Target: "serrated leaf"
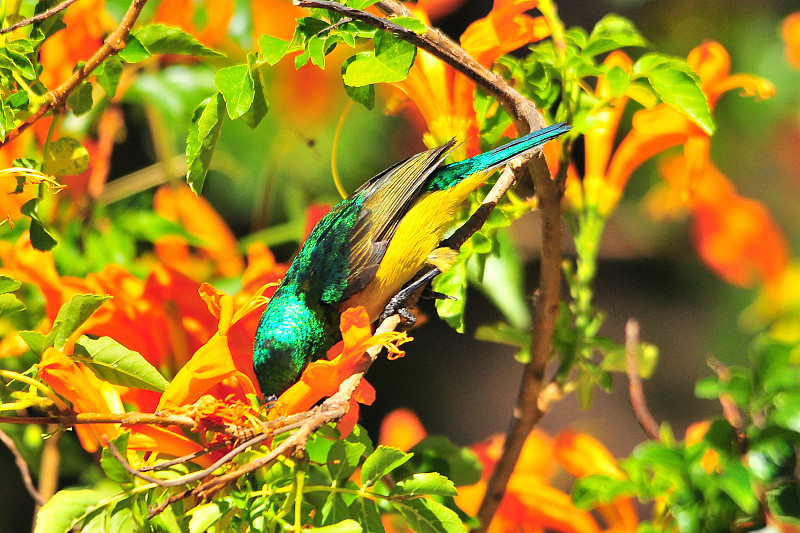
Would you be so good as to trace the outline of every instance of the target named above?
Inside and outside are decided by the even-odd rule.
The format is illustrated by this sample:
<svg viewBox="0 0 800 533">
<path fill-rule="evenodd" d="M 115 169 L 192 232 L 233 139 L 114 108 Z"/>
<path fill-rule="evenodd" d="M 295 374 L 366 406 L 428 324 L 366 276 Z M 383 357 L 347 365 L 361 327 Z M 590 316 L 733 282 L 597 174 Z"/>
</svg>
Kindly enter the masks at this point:
<svg viewBox="0 0 800 533">
<path fill-rule="evenodd" d="M 102 66 L 97 73 L 96 78 L 98 83 L 104 90 L 109 98 L 114 97 L 123 71 L 123 67 L 120 59 L 116 56 L 109 56 L 104 62 Z"/>
<path fill-rule="evenodd" d="M 23 310 L 27 308 L 22 301 L 21 301 L 13 294 L 6 293 L 4 294 L 0 294 L 0 317 L 3 317 Z"/>
<path fill-rule="evenodd" d="M 221 130 L 223 116 L 225 115 L 225 103 L 221 94 L 217 93 L 204 101 L 194 110 L 192 121 L 187 140 L 186 154 L 187 158 L 187 182 L 194 193 L 200 195 L 213 153 Z"/>
<path fill-rule="evenodd" d="M 363 444 L 347 442 L 342 440 L 337 440 L 331 447 L 327 456 L 326 465 L 332 479 L 337 480 L 345 480 L 351 476 L 358 466 L 360 459 L 366 448 Z"/>
<path fill-rule="evenodd" d="M 51 175 L 77 175 L 86 171 L 89 166 L 89 155 L 87 150 L 77 139 L 69 137 L 63 137 L 50 143 L 43 155 L 42 172 Z"/>
<path fill-rule="evenodd" d="M 409 460 L 414 455 L 391 447 L 380 445 L 373 453 L 369 455 L 362 466 L 361 475 L 362 486 L 367 487 L 371 486 L 378 482 L 381 478 L 396 468 Z"/>
<path fill-rule="evenodd" d="M 46 337 L 45 342 L 45 346 L 53 346 L 59 350 L 63 349 L 70 336 L 106 301 L 111 297 L 92 294 L 84 294 L 74 296 L 60 308 L 51 331 Z"/>
<path fill-rule="evenodd" d="M 131 34 L 126 38 L 126 45 L 117 55 L 121 60 L 127 63 L 135 63 L 143 61 L 151 57 L 151 53 L 147 49 L 135 35 Z"/>
<path fill-rule="evenodd" d="M 623 17 L 613 14 L 609 14 L 602 19 L 596 24 L 588 38 L 586 45 L 583 51 L 585 55 L 592 56 L 604 53 L 618 48 L 635 46 L 636 47 L 646 47 L 650 44 L 639 32 L 633 23 L 629 20 Z"/>
<path fill-rule="evenodd" d="M 108 478 L 120 484 L 133 482 L 133 477 L 115 457 L 113 456 L 109 447 L 104 447 L 101 454 L 100 465 Z M 126 457 L 130 431 L 125 431 L 112 441 L 122 457 Z"/>
<path fill-rule="evenodd" d="M 252 104 L 255 92 L 254 89 L 254 82 L 250 72 L 250 68 L 246 64 L 242 64 L 224 68 L 218 70 L 215 76 L 215 85 L 224 98 L 228 115 L 232 119 L 237 119 L 249 110 Z"/>
<path fill-rule="evenodd" d="M 159 24 L 151 24 L 135 32 L 135 36 L 151 54 L 170 54 L 225 57 L 224 55 L 205 46 L 198 41 L 191 35 L 178 28 Z"/>
<path fill-rule="evenodd" d="M 49 251 L 58 243 L 53 237 L 40 219 L 38 213 L 38 198 L 32 198 L 20 207 L 20 213 L 30 218 L 30 238 L 32 246 L 37 250 L 42 251 Z"/>
<path fill-rule="evenodd" d="M 411 497 L 430 495 L 441 496 L 455 496 L 457 491 L 452 481 L 438 472 L 431 472 L 427 473 L 417 473 L 408 478 L 399 481 L 392 489 L 390 495 L 401 495 Z"/>
<path fill-rule="evenodd" d="M 37 513 L 34 533 L 66 533 L 71 531 L 76 521 L 82 517 L 85 513 L 100 502 L 102 497 L 98 491 L 85 489 L 83 490 L 63 490 L 56 493 Z"/>
<path fill-rule="evenodd" d="M 343 84 L 347 95 L 354 101 L 361 104 L 369 110 L 373 110 L 375 103 L 375 88 L 374 84 L 357 87 L 350 86 L 343 82 Z M 343 77 L 347 69 L 350 64 L 355 61 L 357 56 L 351 56 L 344 61 L 341 68 L 341 74 Z"/>
<path fill-rule="evenodd" d="M 685 61 L 660 54 L 651 53 L 643 56 L 634 64 L 633 69 L 634 74 L 646 76 L 652 88 L 662 101 L 672 106 L 678 111 L 688 117 L 709 135 L 714 134 L 715 126 L 706 97 L 701 88 L 701 82 L 697 75 Z"/>
<path fill-rule="evenodd" d="M 382 523 L 379 510 L 375 501 L 368 498 L 357 497 L 349 506 L 348 511 L 350 516 L 358 521 L 364 530 L 370 533 L 386 533 Z"/>
<path fill-rule="evenodd" d="M 427 498 L 419 498 L 406 501 L 402 503 L 392 502 L 405 519 L 409 528 L 417 533 L 466 533 L 466 528 L 461 520 L 454 511 L 439 503 Z"/>
<path fill-rule="evenodd" d="M 362 526 L 356 521 L 351 519 L 347 519 L 335 524 L 314 528 L 303 528 L 303 531 L 307 533 L 362 533 Z"/>
<path fill-rule="evenodd" d="M 21 287 L 22 283 L 19 281 L 8 276 L 0 274 L 0 294 L 9 293 L 15 291 Z"/>
<path fill-rule="evenodd" d="M 289 51 L 290 49 L 291 42 L 267 35 L 263 35 L 258 39 L 259 46 L 259 50 L 267 63 L 272 66 L 279 62 Z"/>
<path fill-rule="evenodd" d="M 91 110 L 93 104 L 92 93 L 92 85 L 88 82 L 84 82 L 69 94 L 67 101 L 68 106 L 77 117 L 84 114 Z"/>
<path fill-rule="evenodd" d="M 110 383 L 124 386 L 161 392 L 165 390 L 169 383 L 141 354 L 125 347 L 110 337 L 101 337 L 96 340 L 83 336 L 76 342 L 73 358 L 89 367 L 98 377 Z"/>
<path fill-rule="evenodd" d="M 396 82 L 404 80 L 407 76 L 410 68 L 413 64 L 417 47 L 386 32 L 378 32 L 373 39 L 374 51 L 364 52 L 357 54 L 346 70 L 343 80 L 346 85 L 353 87 L 360 87 L 381 82 Z"/>
<path fill-rule="evenodd" d="M 230 504 L 224 500 L 218 500 L 216 501 L 202 504 L 193 509 L 191 518 L 189 522 L 189 533 L 200 533 L 205 532 L 221 519 L 224 514 L 229 510 Z"/>
</svg>

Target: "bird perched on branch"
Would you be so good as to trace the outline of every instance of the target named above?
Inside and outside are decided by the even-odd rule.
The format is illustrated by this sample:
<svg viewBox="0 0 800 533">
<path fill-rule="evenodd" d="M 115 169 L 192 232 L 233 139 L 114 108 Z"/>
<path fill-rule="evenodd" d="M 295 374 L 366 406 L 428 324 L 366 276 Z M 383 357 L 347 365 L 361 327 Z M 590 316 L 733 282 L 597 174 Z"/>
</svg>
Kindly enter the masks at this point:
<svg viewBox="0 0 800 533">
<path fill-rule="evenodd" d="M 455 146 L 455 140 L 411 157 L 374 176 L 336 206 L 316 224 L 263 313 L 256 333 L 254 347 L 254 368 L 262 392 L 267 396 L 281 393 L 297 380 L 307 364 L 325 355 L 328 349 L 340 339 L 339 324 L 341 313 L 349 307 L 364 306 L 373 322 L 379 317 L 387 304 L 426 264 L 440 264 L 442 257 L 454 257 L 456 253 L 445 254 L 439 246 L 444 234 L 452 224 L 457 209 L 470 193 L 482 183 L 487 173 L 514 158 L 568 131 L 571 126 L 561 123 L 531 133 L 496 149 L 457 163 L 442 165 L 443 161 Z"/>
</svg>

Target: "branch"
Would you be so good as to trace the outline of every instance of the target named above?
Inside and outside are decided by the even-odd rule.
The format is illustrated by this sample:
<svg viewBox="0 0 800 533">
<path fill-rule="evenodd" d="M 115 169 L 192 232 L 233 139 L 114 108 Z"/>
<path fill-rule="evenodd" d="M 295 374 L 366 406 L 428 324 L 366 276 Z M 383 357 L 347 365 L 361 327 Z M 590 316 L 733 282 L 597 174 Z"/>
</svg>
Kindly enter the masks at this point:
<svg viewBox="0 0 800 533">
<path fill-rule="evenodd" d="M 17 29 L 54 16 L 68 7 L 77 0 L 65 0 L 65 1 L 43 12 L 18 22 L 8 27 L 0 29 L 0 35 L 5 34 Z"/>
<path fill-rule="evenodd" d="M 625 349 L 627 365 L 627 375 L 629 383 L 629 393 L 631 405 L 638 422 L 650 439 L 658 440 L 659 436 L 659 425 L 650 412 L 648 408 L 637 366 L 636 359 L 636 353 L 638 349 L 640 328 L 638 322 L 634 319 L 629 319 L 626 325 L 625 332 Z"/>
<path fill-rule="evenodd" d="M 19 470 L 25 487 L 38 506 L 43 506 L 46 502 L 34 485 L 29 468 L 25 460 L 22 456 L 11 437 L 0 428 L 0 440 L 9 450 L 15 458 L 15 462 Z"/>
<path fill-rule="evenodd" d="M 30 116 L 16 128 L 7 132 L 0 146 L 3 146 L 17 137 L 29 127 L 53 109 L 63 107 L 70 93 L 76 88 L 108 57 L 121 51 L 126 46 L 126 40 L 141 12 L 147 0 L 133 0 L 128 10 L 117 28 L 106 39 L 103 44 L 85 64 L 73 72 L 72 76 L 58 87 L 48 92 L 44 97 L 44 103 Z"/>
</svg>

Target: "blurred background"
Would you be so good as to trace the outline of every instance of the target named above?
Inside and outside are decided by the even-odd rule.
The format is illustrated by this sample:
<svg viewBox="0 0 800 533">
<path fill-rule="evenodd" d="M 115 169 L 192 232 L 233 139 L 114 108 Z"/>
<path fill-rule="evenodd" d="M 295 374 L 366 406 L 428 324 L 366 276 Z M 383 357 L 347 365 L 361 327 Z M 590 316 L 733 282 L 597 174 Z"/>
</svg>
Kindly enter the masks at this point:
<svg viewBox="0 0 800 533">
<path fill-rule="evenodd" d="M 719 411 L 719 405 L 694 398 L 694 382 L 711 373 L 704 362 L 710 354 L 728 364 L 744 361 L 753 332 L 743 326 L 742 314 L 755 298 L 755 292 L 730 286 L 707 270 L 693 249 L 687 220 L 653 222 L 645 213 L 640 199 L 659 179 L 651 162 L 635 172 L 619 210 L 611 220 L 602 247 L 595 302 L 608 315 L 602 333 L 622 342 L 625 322 L 632 316 L 641 322 L 641 339 L 656 345 L 661 352 L 657 370 L 644 387 L 655 419 L 669 422 L 679 438 L 689 424 Z M 788 64 L 780 31 L 781 20 L 800 8 L 798 0 L 650 0 L 563 0 L 558 11 L 567 26 L 590 28 L 610 11 L 632 19 L 656 50 L 681 57 L 705 40 L 718 40 L 732 56 L 732 72 L 749 72 L 771 80 L 777 90 L 774 98 L 762 102 L 726 93 L 715 112 L 718 130 L 712 141 L 712 158 L 744 196 L 763 202 L 785 232 L 793 251 L 800 249 L 800 74 Z M 238 121 L 225 124 L 203 193 L 240 238 L 266 241 L 281 262 L 290 260 L 298 245 L 286 237 L 296 225 L 297 211 L 312 203 L 335 203 L 338 199 L 331 176 L 331 153 L 333 134 L 347 102 L 337 66 L 324 74 L 309 66 L 296 73 L 287 59 L 271 74 L 265 69 L 271 111 L 254 132 Z M 430 302 L 423 302 L 421 310 L 429 319 L 410 333 L 416 340 L 406 346 L 407 357 L 394 361 L 378 360 L 367 377 L 377 390 L 377 401 L 362 410 L 362 422 L 375 438 L 381 418 L 394 408 L 409 407 L 418 414 L 429 433 L 445 435 L 458 444 L 467 445 L 508 428 L 522 371 L 510 348 L 473 340 L 476 326 L 497 321 L 501 315 L 479 292 L 468 292 L 466 334 L 458 334 L 437 318 Z M 124 138 L 113 150 L 110 180 L 147 168 L 155 183 L 164 182 L 164 167 L 149 167 L 159 161 L 178 161 L 168 173 L 181 174 L 180 160 L 193 107 L 213 91 L 213 68 L 178 62 L 142 75 L 124 96 Z M 391 164 L 423 149 L 421 121 L 410 113 L 384 114 L 388 89 L 378 89 L 379 101 L 372 112 L 355 105 L 344 120 L 336 164 L 348 191 Z M 630 408 L 624 376 L 617 376 L 611 395 L 597 390 L 591 410 L 581 412 L 573 396 L 555 404 L 539 426 L 552 434 L 567 426 L 597 436 L 616 456 L 625 456 L 646 437 L 637 425 Z M 8 452 L 0 445 L 0 533 L 28 530 L 33 506 Z M 269 17 L 248 20 L 248 2 L 241 0 L 231 21 L 229 51 L 261 31 L 286 38 L 291 29 L 270 27 Z M 528 294 L 536 288 L 538 241 L 535 213 L 517 222 L 512 235 L 525 257 Z M 454 37 L 492 8 L 490 0 L 466 0 L 432 22 Z M 109 209 L 127 193 L 114 191 L 112 182 L 107 189 Z M 108 9 L 113 15 L 126 9 L 126 2 L 109 0 Z M 66 464 L 64 483 L 73 483 L 82 478 Z M 620 139 L 630 124 L 622 121 Z"/>
</svg>

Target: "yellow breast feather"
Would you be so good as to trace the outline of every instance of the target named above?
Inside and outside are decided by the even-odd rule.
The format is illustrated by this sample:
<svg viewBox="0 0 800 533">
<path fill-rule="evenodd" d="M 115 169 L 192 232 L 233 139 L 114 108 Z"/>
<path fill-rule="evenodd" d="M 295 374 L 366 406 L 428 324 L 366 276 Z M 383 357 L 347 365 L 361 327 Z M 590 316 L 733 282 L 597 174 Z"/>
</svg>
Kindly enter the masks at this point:
<svg viewBox="0 0 800 533">
<path fill-rule="evenodd" d="M 343 304 L 342 309 L 363 305 L 373 321 L 379 317 L 389 299 L 397 293 L 428 261 L 428 256 L 437 248 L 451 224 L 456 210 L 473 190 L 479 186 L 484 180 L 486 173 L 480 173 L 468 177 L 453 187 L 424 195 L 417 202 L 404 216 L 390 242 L 374 278 L 365 289 Z"/>
</svg>

